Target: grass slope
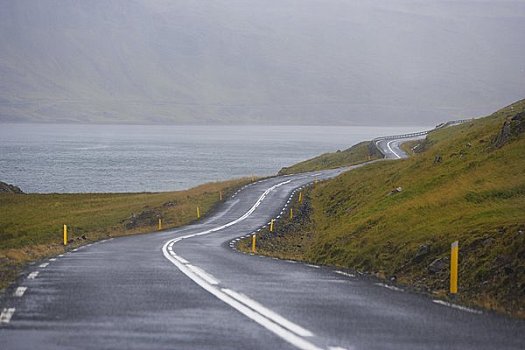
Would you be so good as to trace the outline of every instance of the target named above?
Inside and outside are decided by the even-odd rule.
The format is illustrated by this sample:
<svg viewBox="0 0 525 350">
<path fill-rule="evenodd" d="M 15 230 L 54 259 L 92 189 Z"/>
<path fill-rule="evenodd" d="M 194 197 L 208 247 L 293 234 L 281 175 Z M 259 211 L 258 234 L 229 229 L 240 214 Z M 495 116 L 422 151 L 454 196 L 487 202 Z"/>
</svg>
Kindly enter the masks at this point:
<svg viewBox="0 0 525 350">
<path fill-rule="evenodd" d="M 289 167 L 284 168 L 279 171 L 279 175 L 285 175 L 297 173 L 329 169 L 358 164 L 370 160 L 379 158 L 379 153 L 371 151 L 369 140 L 355 145 L 346 150 L 323 154 L 319 156 L 296 164 Z"/>
<path fill-rule="evenodd" d="M 158 193 L 94 194 L 18 194 L 0 193 L 0 277 L 0 288 L 4 288 L 9 282 L 14 280 L 20 270 L 27 262 L 58 254 L 85 241 L 92 241 L 108 237 L 150 232 L 157 230 L 158 218 L 162 218 L 163 228 L 170 228 L 183 225 L 196 220 L 196 209 L 198 205 L 203 216 L 220 201 L 220 191 L 224 193 L 224 199 L 235 188 L 249 182 L 248 178 L 207 184 L 185 191 Z M 74 241 L 65 249 L 62 242 L 62 224 L 68 224 L 70 238 Z"/>
<path fill-rule="evenodd" d="M 306 260 L 316 263 L 339 266 L 367 273 L 446 298 L 448 289 L 450 244 L 457 239 L 460 245 L 460 273 L 458 301 L 520 316 L 525 316 L 525 141 L 523 133 L 514 137 L 502 147 L 495 147 L 494 142 L 507 119 L 525 110 L 525 99 L 486 117 L 461 125 L 432 132 L 418 148 L 420 152 L 405 160 L 379 162 L 344 174 L 335 179 L 318 184 L 309 194 L 311 210 L 307 221 L 303 219 L 303 224 L 294 226 L 293 220 L 279 225 L 278 229 L 291 232 L 287 234 L 274 235 L 274 239 L 260 239 L 258 247 L 259 253 Z M 403 187 L 401 193 L 391 193 L 396 187 Z M 443 161 L 436 162 L 438 155 Z"/>
</svg>

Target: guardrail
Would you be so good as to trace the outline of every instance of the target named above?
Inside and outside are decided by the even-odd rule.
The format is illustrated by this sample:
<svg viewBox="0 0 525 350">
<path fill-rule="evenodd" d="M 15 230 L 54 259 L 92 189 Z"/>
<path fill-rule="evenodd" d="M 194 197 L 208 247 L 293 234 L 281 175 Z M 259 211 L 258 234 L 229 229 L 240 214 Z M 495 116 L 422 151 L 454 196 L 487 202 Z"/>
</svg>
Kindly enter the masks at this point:
<svg viewBox="0 0 525 350">
<path fill-rule="evenodd" d="M 463 119 L 461 120 L 447 121 L 449 122 L 439 124 L 434 128 L 430 130 L 406 134 L 386 136 L 375 138 L 372 141 L 377 150 L 384 156 L 386 155 L 381 148 L 377 145 L 381 141 L 388 141 L 400 139 L 406 139 L 411 138 L 428 135 L 430 132 L 451 126 L 456 125 L 462 124 L 474 120 L 472 119 Z"/>
</svg>

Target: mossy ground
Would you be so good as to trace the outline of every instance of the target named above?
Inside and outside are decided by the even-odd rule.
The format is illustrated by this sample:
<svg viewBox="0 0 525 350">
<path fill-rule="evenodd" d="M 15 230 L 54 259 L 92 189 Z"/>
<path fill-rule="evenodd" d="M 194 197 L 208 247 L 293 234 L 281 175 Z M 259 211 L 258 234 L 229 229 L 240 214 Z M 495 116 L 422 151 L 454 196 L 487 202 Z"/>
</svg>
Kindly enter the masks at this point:
<svg viewBox="0 0 525 350">
<path fill-rule="evenodd" d="M 460 272 L 458 302 L 482 307 L 523 317 L 525 312 L 525 138 L 522 133 L 500 148 L 494 147 L 494 141 L 506 119 L 525 110 L 525 101 L 520 101 L 485 118 L 431 133 L 411 158 L 405 160 L 377 162 L 344 174 L 335 179 L 318 184 L 309 194 L 311 213 L 304 226 L 282 235 L 276 234 L 271 244 L 259 245 L 259 253 L 304 260 L 320 264 L 333 265 L 369 273 L 429 293 L 441 296 L 447 296 L 449 278 L 448 267 L 435 272 L 429 271 L 429 265 L 438 258 L 447 266 L 451 243 L 458 240 L 460 247 Z M 400 193 L 391 190 L 402 186 Z M 290 246 L 295 247 L 290 254 Z"/>
</svg>

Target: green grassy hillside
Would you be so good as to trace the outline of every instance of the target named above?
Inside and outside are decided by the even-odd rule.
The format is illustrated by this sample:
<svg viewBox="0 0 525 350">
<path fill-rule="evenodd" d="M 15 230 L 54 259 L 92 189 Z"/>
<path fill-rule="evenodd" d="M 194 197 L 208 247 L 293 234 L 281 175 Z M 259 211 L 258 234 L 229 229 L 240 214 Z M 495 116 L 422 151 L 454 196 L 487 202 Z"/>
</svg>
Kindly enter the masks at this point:
<svg viewBox="0 0 525 350">
<path fill-rule="evenodd" d="M 375 149 L 370 147 L 370 141 L 366 141 L 357 144 L 345 150 L 330 153 L 326 153 L 319 156 L 296 164 L 289 167 L 284 168 L 279 171 L 279 175 L 284 175 L 325 169 L 329 169 L 358 164 L 370 160 L 379 158 L 380 154 Z"/>
<path fill-rule="evenodd" d="M 162 228 L 169 228 L 183 225 L 195 220 L 198 205 L 203 216 L 220 201 L 220 191 L 224 198 L 236 188 L 249 182 L 248 178 L 207 184 L 185 191 L 158 193 L 92 194 L 22 194 L 0 193 L 0 267 L 0 289 L 13 280 L 25 263 L 54 255 L 89 241 L 110 237 L 156 231 L 158 227 L 158 219 L 162 218 Z M 63 245 L 62 227 L 66 223 L 69 227 L 69 235 L 72 242 L 66 249 Z"/>
<path fill-rule="evenodd" d="M 451 242 L 458 240 L 460 247 L 459 301 L 521 316 L 525 316 L 525 136 L 525 120 L 507 123 L 505 139 L 500 136 L 505 121 L 525 111 L 525 99 L 486 117 L 461 125 L 432 132 L 417 150 L 421 151 L 407 160 L 378 162 L 347 173 L 335 179 L 318 184 L 309 194 L 311 209 L 306 210 L 307 219 L 296 217 L 292 222 L 280 223 L 281 232 L 276 238 L 259 240 L 259 253 L 307 260 L 316 263 L 339 266 L 364 272 L 446 298 L 449 283 L 448 262 Z M 393 190 L 399 187 L 403 189 L 399 192 Z"/>
</svg>

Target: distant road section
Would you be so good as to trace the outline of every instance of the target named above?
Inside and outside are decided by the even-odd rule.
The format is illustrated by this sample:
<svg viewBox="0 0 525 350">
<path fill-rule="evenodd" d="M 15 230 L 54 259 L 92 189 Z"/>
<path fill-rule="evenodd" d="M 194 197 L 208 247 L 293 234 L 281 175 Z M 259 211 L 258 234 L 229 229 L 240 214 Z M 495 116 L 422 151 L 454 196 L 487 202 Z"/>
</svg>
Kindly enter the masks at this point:
<svg viewBox="0 0 525 350">
<path fill-rule="evenodd" d="M 372 141 L 375 146 L 381 153 L 385 159 L 399 159 L 409 157 L 400 147 L 401 144 L 408 141 L 422 139 L 426 137 L 430 132 L 447 127 L 455 125 L 462 124 L 471 120 L 472 119 L 465 119 L 463 120 L 459 120 L 451 121 L 437 125 L 434 129 L 420 132 L 398 135 L 386 136 L 373 139 Z"/>
</svg>

